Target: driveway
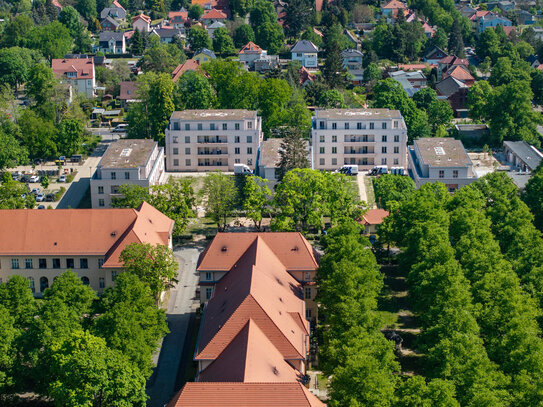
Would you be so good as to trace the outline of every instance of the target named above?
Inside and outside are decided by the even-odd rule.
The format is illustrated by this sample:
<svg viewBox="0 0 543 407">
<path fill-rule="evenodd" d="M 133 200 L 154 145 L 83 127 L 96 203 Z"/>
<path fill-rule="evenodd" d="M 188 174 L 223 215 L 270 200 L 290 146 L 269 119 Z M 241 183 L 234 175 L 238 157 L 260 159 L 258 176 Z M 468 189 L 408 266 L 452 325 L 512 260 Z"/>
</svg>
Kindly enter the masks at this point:
<svg viewBox="0 0 543 407">
<path fill-rule="evenodd" d="M 191 318 L 199 307 L 199 300 L 195 298 L 198 279 L 196 271 L 197 260 L 205 245 L 201 244 L 188 244 L 181 248 L 174 249 L 174 253 L 179 263 L 178 282 L 175 287 L 171 289 L 167 312 L 167 320 L 170 333 L 164 338 L 160 351 L 157 355 L 154 362 L 158 364 L 147 384 L 148 407 L 163 407 L 179 389 L 177 383 L 182 383 L 182 380 L 177 380 L 177 375 L 184 375 L 184 366 L 180 366 L 185 345 L 190 346 L 190 340 L 186 343 L 188 329 Z M 192 360 L 191 354 L 188 360 Z"/>
</svg>

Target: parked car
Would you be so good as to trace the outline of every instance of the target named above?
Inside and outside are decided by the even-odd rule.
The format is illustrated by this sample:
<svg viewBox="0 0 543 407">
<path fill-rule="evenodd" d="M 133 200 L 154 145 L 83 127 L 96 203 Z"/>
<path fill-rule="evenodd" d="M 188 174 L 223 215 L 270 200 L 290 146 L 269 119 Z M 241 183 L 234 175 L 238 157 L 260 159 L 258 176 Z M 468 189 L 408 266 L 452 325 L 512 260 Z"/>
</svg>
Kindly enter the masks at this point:
<svg viewBox="0 0 543 407">
<path fill-rule="evenodd" d="M 30 176 L 26 175 L 24 175 L 20 178 L 20 182 L 22 182 L 26 183 L 30 182 Z"/>
<path fill-rule="evenodd" d="M 36 195 L 40 194 L 40 192 L 39 188 L 33 188 L 31 192 L 32 194 Z"/>
<path fill-rule="evenodd" d="M 66 182 L 66 175 L 62 175 L 58 178 L 57 182 Z"/>
<path fill-rule="evenodd" d="M 35 197 L 35 198 L 37 202 L 43 202 L 45 199 L 45 194 L 41 193 L 39 194 Z"/>
<path fill-rule="evenodd" d="M 19 172 L 16 172 L 12 173 L 12 178 L 14 181 L 18 181 L 21 177 L 23 175 Z"/>
<path fill-rule="evenodd" d="M 40 205 L 36 208 L 39 209 L 45 209 L 45 205 Z"/>
<path fill-rule="evenodd" d="M 114 133 L 122 133 L 127 132 L 128 128 L 128 124 L 119 124 L 111 131 Z"/>
<path fill-rule="evenodd" d="M 45 198 L 45 201 L 48 202 L 53 202 L 54 200 L 54 194 L 47 194 Z"/>
<path fill-rule="evenodd" d="M 34 175 L 32 176 L 31 176 L 29 180 L 30 180 L 31 183 L 36 183 L 40 181 L 40 177 L 38 175 Z"/>
</svg>

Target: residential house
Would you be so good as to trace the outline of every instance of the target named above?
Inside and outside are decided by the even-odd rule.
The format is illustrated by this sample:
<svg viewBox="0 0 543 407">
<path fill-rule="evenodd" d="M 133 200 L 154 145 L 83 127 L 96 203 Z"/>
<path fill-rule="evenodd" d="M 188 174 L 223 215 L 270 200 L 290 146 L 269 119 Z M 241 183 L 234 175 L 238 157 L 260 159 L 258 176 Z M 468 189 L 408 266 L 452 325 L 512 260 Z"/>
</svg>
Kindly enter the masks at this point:
<svg viewBox="0 0 543 407">
<path fill-rule="evenodd" d="M 386 3 L 387 4 L 381 6 L 381 14 L 387 17 L 394 18 L 396 18 L 397 15 L 399 10 L 406 11 L 408 10 L 407 5 L 404 3 L 398 0 L 390 0 L 390 1 Z"/>
<path fill-rule="evenodd" d="M 477 10 L 469 5 L 465 5 L 459 10 L 463 17 L 465 17 L 469 19 L 472 16 L 476 14 Z"/>
<path fill-rule="evenodd" d="M 342 63 L 343 67 L 349 70 L 353 70 L 362 69 L 363 53 L 355 49 L 346 49 L 341 52 Z"/>
<path fill-rule="evenodd" d="M 537 17 L 525 10 L 519 9 L 514 11 L 517 17 L 518 25 L 531 25 L 535 23 L 537 19 Z"/>
<path fill-rule="evenodd" d="M 130 103 L 136 102 L 138 101 L 137 96 L 137 91 L 139 84 L 135 81 L 124 81 L 120 83 L 120 94 L 118 98 L 121 102 L 123 109 L 127 110 Z"/>
<path fill-rule="evenodd" d="M 514 3 L 510 1 L 493 1 L 487 3 L 487 10 L 491 10 L 491 11 L 497 8 L 504 12 L 512 11 L 515 7 Z"/>
<path fill-rule="evenodd" d="M 311 41 L 307 40 L 299 40 L 291 49 L 291 58 L 293 61 L 297 60 L 301 62 L 302 66 L 309 68 L 318 68 L 317 59 L 318 51 L 318 47 L 314 45 Z"/>
<path fill-rule="evenodd" d="M 222 11 L 225 15 L 229 16 L 230 14 L 229 0 L 192 0 L 191 5 L 193 5 L 197 4 L 203 7 L 204 10 L 210 10 L 214 9 Z"/>
<path fill-rule="evenodd" d="M 184 29 L 185 25 L 185 21 L 186 23 L 188 19 L 188 11 L 187 11 L 183 9 L 179 11 L 170 11 L 168 14 L 168 24 L 173 27 L 179 29 Z"/>
<path fill-rule="evenodd" d="M 174 42 L 175 38 L 184 38 L 184 36 L 181 30 L 172 28 L 153 28 L 150 34 L 150 35 L 154 35 L 160 38 L 160 42 L 162 43 L 166 43 L 166 44 Z"/>
<path fill-rule="evenodd" d="M 446 71 L 442 75 L 442 79 L 446 79 L 447 77 L 451 76 L 456 79 L 465 84 L 469 87 L 473 85 L 475 81 L 474 77 L 470 73 L 467 67 L 463 65 L 453 65 Z"/>
<path fill-rule="evenodd" d="M 254 170 L 256 164 L 259 151 L 263 138 L 261 117 L 254 111 L 239 109 L 221 110 L 193 110 L 177 111 L 172 113 L 166 135 L 166 166 L 168 171 L 212 171 L 216 170 L 233 171 L 235 164 L 245 164 Z"/>
<path fill-rule="evenodd" d="M 429 48 L 424 57 L 424 61 L 430 64 L 434 65 L 438 63 L 438 61 L 448 56 L 448 54 L 436 46 L 434 45 Z"/>
<path fill-rule="evenodd" d="M 503 143 L 506 160 L 511 166 L 512 169 L 522 172 L 533 172 L 540 164 L 543 159 L 543 154 L 533 146 L 523 141 L 504 141 Z"/>
<path fill-rule="evenodd" d="M 261 73 L 266 72 L 279 66 L 279 56 L 275 55 L 269 55 L 263 53 L 258 59 L 254 60 L 254 71 Z"/>
<path fill-rule="evenodd" d="M 543 28 L 537 27 L 531 27 L 534 32 L 535 37 L 538 41 L 539 40 L 543 41 Z"/>
<path fill-rule="evenodd" d="M 494 28 L 500 25 L 504 27 L 512 26 L 512 21 L 504 17 L 499 15 L 493 14 L 489 14 L 482 17 L 478 20 L 478 33 L 482 33 L 486 28 Z"/>
<path fill-rule="evenodd" d="M 190 71 L 200 71 L 200 65 L 199 61 L 192 59 L 188 59 L 184 63 L 180 64 L 176 67 L 172 73 L 172 78 L 173 82 L 177 82 L 179 79 L 185 72 Z"/>
<path fill-rule="evenodd" d="M 270 139 L 263 141 L 257 167 L 257 175 L 267 180 L 270 188 L 272 191 L 279 179 L 279 166 L 281 159 L 281 153 L 283 139 L 279 138 L 270 138 Z"/>
<path fill-rule="evenodd" d="M 423 88 L 427 87 L 427 80 L 424 74 L 420 71 L 416 71 L 406 72 L 401 70 L 393 72 L 389 72 L 389 77 L 400 83 L 403 89 L 405 90 L 409 97 L 411 97 L 418 91 Z"/>
<path fill-rule="evenodd" d="M 263 55 L 267 55 L 267 52 L 253 42 L 251 41 L 241 48 L 239 55 L 240 62 L 247 66 L 250 69 L 254 69 L 254 61 L 258 59 Z"/>
<path fill-rule="evenodd" d="M 140 14 L 132 18 L 132 26 L 134 30 L 138 30 L 141 32 L 150 32 L 151 18 L 142 13 L 140 13 Z"/>
<path fill-rule="evenodd" d="M 201 16 L 201 21 L 207 26 L 208 26 L 216 22 L 220 22 L 223 23 L 227 20 L 227 16 L 226 13 L 225 13 L 220 10 L 215 9 L 211 9 L 211 10 L 206 11 L 202 17 Z"/>
<path fill-rule="evenodd" d="M 148 139 L 121 139 L 110 144 L 97 166 L 96 170 L 90 181 L 91 201 L 93 208 L 110 208 L 114 197 L 122 197 L 119 189 L 121 185 L 136 185 L 147 187 L 160 184 L 164 177 L 164 148 L 158 146 L 158 142 Z"/>
<path fill-rule="evenodd" d="M 308 83 L 312 82 L 316 79 L 316 75 L 310 72 L 303 66 L 302 66 L 299 71 L 300 80 L 300 84 L 304 86 Z"/>
<path fill-rule="evenodd" d="M 389 212 L 383 209 L 372 208 L 367 211 L 359 221 L 364 227 L 364 235 L 373 235 L 378 233 L 378 229 L 384 220 L 389 214 Z"/>
<path fill-rule="evenodd" d="M 62 12 L 63 7 L 58 0 L 52 0 L 51 2 L 52 6 L 56 8 L 57 10 L 57 14 L 59 14 L 61 10 Z"/>
<path fill-rule="evenodd" d="M 94 95 L 94 90 L 96 86 L 95 79 L 95 72 L 93 58 L 52 59 L 52 69 L 54 74 L 61 83 L 71 85 L 74 90 L 91 99 Z"/>
<path fill-rule="evenodd" d="M 138 209 L 63 209 L 39 211 L 20 209 L 0 210 L 1 227 L 0 232 L 0 281 L 5 281 L 13 275 L 21 275 L 28 279 L 31 290 L 36 295 L 42 295 L 56 277 L 69 269 L 77 274 L 84 284 L 101 293 L 107 287 L 112 286 L 116 275 L 122 271 L 121 253 L 128 244 L 136 242 L 167 245 L 171 248 L 171 238 L 174 222 L 150 205 L 144 202 Z"/>
<path fill-rule="evenodd" d="M 368 170 L 377 165 L 386 165 L 390 167 L 406 167 L 407 145 L 407 130 L 404 119 L 398 110 L 380 109 L 316 109 L 312 121 L 311 139 L 312 153 L 312 168 L 320 170 L 335 170 L 344 165 L 358 165 L 360 169 Z"/>
<path fill-rule="evenodd" d="M 225 24 L 219 21 L 215 22 L 213 22 L 213 23 L 205 27 L 208 34 L 211 39 L 214 39 L 214 33 L 217 29 L 221 28 L 225 28 L 226 26 Z"/>
<path fill-rule="evenodd" d="M 445 79 L 437 83 L 436 84 L 436 91 L 438 96 L 446 98 L 451 106 L 455 117 L 467 117 L 467 112 L 466 105 L 469 86 L 453 77 L 450 76 Z"/>
<path fill-rule="evenodd" d="M 193 59 L 201 64 L 207 62 L 211 60 L 216 59 L 216 55 L 210 50 L 206 48 L 203 48 L 196 51 L 195 51 L 194 55 L 192 59 Z"/>
<path fill-rule="evenodd" d="M 115 31 L 119 28 L 121 24 L 119 21 L 108 15 L 100 22 L 102 31 Z"/>
<path fill-rule="evenodd" d="M 451 55 L 443 58 L 437 61 L 439 75 L 443 75 L 443 73 L 459 65 L 463 66 L 467 69 L 469 65 L 468 60 L 459 58 L 455 55 Z"/>
<path fill-rule="evenodd" d="M 126 42 L 124 34 L 121 32 L 104 31 L 106 32 L 100 32 L 98 50 L 107 54 L 122 54 L 126 53 Z"/>
<path fill-rule="evenodd" d="M 408 156 L 409 174 L 413 179 L 418 188 L 425 183 L 434 182 L 443 182 L 451 192 L 471 183 L 477 179 L 476 174 L 473 169 L 473 164 L 470 158 L 466 152 L 461 141 L 451 138 L 421 138 L 414 140 L 414 144 L 408 148 Z"/>
<path fill-rule="evenodd" d="M 125 9 L 121 7 L 117 7 L 112 5 L 112 7 L 108 7 L 103 9 L 100 14 L 100 17 L 102 20 L 109 16 L 119 21 L 125 21 L 126 17 L 126 11 Z"/>
<path fill-rule="evenodd" d="M 482 17 L 493 14 L 491 11 L 485 10 L 479 10 L 481 9 L 475 11 L 477 12 L 470 17 L 469 18 L 473 31 L 477 32 L 478 31 L 479 21 Z"/>
</svg>

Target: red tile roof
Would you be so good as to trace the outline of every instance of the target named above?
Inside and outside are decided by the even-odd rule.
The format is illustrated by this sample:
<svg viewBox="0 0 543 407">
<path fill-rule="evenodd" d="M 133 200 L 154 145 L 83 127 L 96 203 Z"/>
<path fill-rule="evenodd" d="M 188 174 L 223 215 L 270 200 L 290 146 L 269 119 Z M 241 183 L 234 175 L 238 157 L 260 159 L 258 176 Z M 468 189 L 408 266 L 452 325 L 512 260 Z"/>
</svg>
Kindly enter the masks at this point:
<svg viewBox="0 0 543 407">
<path fill-rule="evenodd" d="M 137 209 L 60 209 L 52 211 L 14 210 L 0 210 L 0 255 L 102 255 L 106 257 L 104 267 L 121 267 L 120 254 L 129 243 L 135 242 L 167 245 L 174 222 L 150 205 L 145 202 Z"/>
<path fill-rule="evenodd" d="M 184 63 L 177 66 L 172 73 L 172 78 L 173 82 L 177 82 L 182 75 L 186 72 L 191 70 L 194 71 L 198 71 L 200 68 L 200 62 L 197 60 L 189 59 Z"/>
<path fill-rule="evenodd" d="M 240 54 L 249 53 L 261 53 L 263 52 L 262 48 L 255 44 L 255 43 L 251 41 L 244 46 L 243 46 L 239 53 Z"/>
<path fill-rule="evenodd" d="M 116 0 L 115 0 L 112 2 L 112 6 L 125 10 L 123 6 Z"/>
<path fill-rule="evenodd" d="M 391 0 L 385 5 L 380 8 L 385 9 L 407 9 L 407 5 L 397 0 Z"/>
<path fill-rule="evenodd" d="M 313 81 L 316 79 L 316 75 L 313 74 L 308 71 L 306 67 L 302 66 L 299 71 L 300 77 L 300 84 L 302 84 L 302 85 L 307 81 Z"/>
<path fill-rule="evenodd" d="M 469 81 L 474 81 L 474 78 L 469 72 L 463 65 L 456 65 L 451 67 L 448 71 L 444 73 L 442 79 L 444 79 L 450 76 L 462 82 Z"/>
<path fill-rule="evenodd" d="M 173 24 L 174 20 L 179 20 L 177 21 L 183 22 L 188 19 L 188 12 L 186 11 L 171 11 L 168 13 L 168 17 L 170 24 Z"/>
<path fill-rule="evenodd" d="M 205 12 L 201 19 L 203 20 L 210 19 L 226 19 L 227 17 L 227 15 L 221 11 L 216 9 L 212 9 L 206 12 Z"/>
<path fill-rule="evenodd" d="M 305 304 L 302 298 L 301 285 L 286 271 L 284 266 L 264 238 L 258 235 L 242 255 L 237 256 L 238 259 L 225 276 L 216 284 L 213 296 L 207 304 L 199 335 L 199 340 L 196 350 L 196 360 L 215 360 L 238 334 L 250 319 L 254 321 L 270 341 L 286 359 L 305 359 L 307 351 L 307 336 L 309 332 L 308 323 L 305 319 Z M 225 233 L 235 245 L 236 239 L 229 233 Z"/>
<path fill-rule="evenodd" d="M 52 69 L 57 78 L 61 78 L 69 72 L 74 72 L 77 74 L 75 78 L 70 79 L 93 79 L 94 75 L 94 62 L 92 57 L 90 58 L 82 58 L 60 59 L 52 59 Z"/>
<path fill-rule="evenodd" d="M 325 405 L 300 383 L 228 383 L 210 382 L 206 383 L 198 382 L 194 383 L 188 382 L 176 395 L 166 407 L 324 407 Z"/>
<path fill-rule="evenodd" d="M 63 7 L 58 0 L 52 0 L 51 3 L 53 6 L 61 10 L 62 10 Z"/>
<path fill-rule="evenodd" d="M 452 65 L 462 65 L 469 66 L 469 64 L 468 60 L 464 59 L 462 59 L 454 55 L 450 55 L 443 58 L 438 61 L 438 64 L 442 64 L 451 66 Z"/>
<path fill-rule="evenodd" d="M 148 16 L 142 13 L 140 13 L 140 14 L 133 17 L 132 20 L 132 24 L 138 20 L 142 20 L 149 24 L 151 23 L 151 18 Z"/>
<path fill-rule="evenodd" d="M 231 269 L 238 260 L 246 251 L 255 240 L 258 237 L 262 238 L 273 253 L 281 262 L 288 271 L 301 270 L 306 271 L 317 270 L 318 264 L 313 254 L 313 249 L 300 232 L 266 232 L 264 233 L 218 233 L 201 255 L 197 269 L 200 271 L 227 271 Z"/>
<path fill-rule="evenodd" d="M 435 67 L 435 65 L 423 63 L 419 64 L 398 64 L 398 69 L 401 70 L 406 71 L 410 71 L 423 70 L 423 69 Z"/>
<path fill-rule="evenodd" d="M 378 225 L 382 223 L 385 217 L 386 218 L 389 214 L 389 212 L 383 209 L 370 209 L 363 217 L 363 219 L 361 223 L 365 225 Z"/>
<path fill-rule="evenodd" d="M 138 82 L 134 81 L 124 81 L 120 83 L 120 92 L 119 99 L 122 100 L 133 100 L 137 98 L 136 96 L 136 92 L 139 85 Z"/>
</svg>

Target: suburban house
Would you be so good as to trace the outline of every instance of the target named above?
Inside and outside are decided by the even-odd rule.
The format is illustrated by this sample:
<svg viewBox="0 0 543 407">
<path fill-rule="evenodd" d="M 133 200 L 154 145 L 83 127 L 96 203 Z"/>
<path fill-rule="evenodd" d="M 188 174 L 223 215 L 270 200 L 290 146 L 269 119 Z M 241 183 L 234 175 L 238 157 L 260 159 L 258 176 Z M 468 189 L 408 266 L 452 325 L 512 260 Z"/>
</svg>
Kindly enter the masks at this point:
<svg viewBox="0 0 543 407">
<path fill-rule="evenodd" d="M 207 62 L 213 59 L 216 59 L 216 54 L 215 56 L 214 52 L 206 48 L 203 48 L 196 51 L 195 51 L 194 55 L 192 59 L 196 61 L 200 64 Z"/>
<path fill-rule="evenodd" d="M 69 269 L 76 273 L 84 283 L 100 293 L 113 284 L 115 276 L 123 270 L 120 255 L 127 245 L 138 242 L 171 246 L 171 238 L 174 222 L 150 205 L 145 202 L 137 209 L 64 209 L 36 211 L 23 209 L 0 210 L 1 227 L 0 232 L 0 281 L 4 281 L 13 275 L 21 275 L 28 279 L 33 293 L 40 296 L 54 279 Z"/>
<path fill-rule="evenodd" d="M 447 78 L 437 83 L 436 84 L 436 89 L 437 95 L 446 98 L 453 110 L 455 117 L 467 117 L 467 112 L 466 105 L 469 86 L 462 82 L 452 76 L 448 76 Z"/>
<path fill-rule="evenodd" d="M 448 56 L 448 54 L 437 46 L 433 45 L 428 49 L 423 58 L 426 63 L 433 65 L 438 64 L 439 61 L 444 58 Z"/>
<path fill-rule="evenodd" d="M 121 32 L 108 31 L 100 32 L 98 50 L 107 54 L 124 54 L 126 51 L 126 42 L 124 34 Z"/>
<path fill-rule="evenodd" d="M 474 171 L 472 162 L 465 150 L 461 141 L 451 138 L 422 138 L 414 140 L 414 145 L 409 147 L 408 163 L 409 167 L 409 174 L 413 179 L 418 187 L 429 182 L 443 182 L 451 192 L 471 183 L 477 179 L 476 173 Z"/>
<path fill-rule="evenodd" d="M 512 26 L 512 21 L 503 16 L 491 13 L 484 16 L 478 19 L 478 33 L 482 33 L 486 28 L 494 28 L 500 25 L 504 27 Z"/>
<path fill-rule="evenodd" d="M 469 87 L 473 85 L 475 81 L 474 77 L 471 74 L 468 69 L 465 65 L 453 65 L 447 70 L 443 73 L 441 79 L 445 79 L 448 77 L 452 77 L 457 80 L 463 83 Z"/>
<path fill-rule="evenodd" d="M 468 18 L 468 19 L 475 14 L 476 14 L 477 10 L 469 5 L 464 5 L 463 7 L 459 9 L 459 11 L 462 15 L 464 17 Z"/>
<path fill-rule="evenodd" d="M 259 60 L 263 61 L 268 59 L 267 51 L 263 49 L 251 41 L 247 44 L 240 50 L 239 55 L 240 62 L 246 66 L 251 70 L 256 70 L 255 65 L 255 61 Z M 264 66 L 260 66 L 259 71 L 263 70 Z"/>
<path fill-rule="evenodd" d="M 398 110 L 380 109 L 316 109 L 312 121 L 311 139 L 312 159 L 312 168 L 322 170 L 335 170 L 344 165 L 358 165 L 360 169 L 368 170 L 377 165 L 385 165 L 389 167 L 406 167 L 407 143 L 407 127 L 401 114 Z"/>
<path fill-rule="evenodd" d="M 438 70 L 441 75 L 444 73 L 457 66 L 462 66 L 467 69 L 469 65 L 469 61 L 465 59 L 459 58 L 454 55 L 449 55 L 437 61 Z"/>
<path fill-rule="evenodd" d="M 367 211 L 359 221 L 364 227 L 364 235 L 370 235 L 377 234 L 379 226 L 381 225 L 384 220 L 389 214 L 389 212 L 383 209 L 372 208 Z"/>
<path fill-rule="evenodd" d="M 272 191 L 279 179 L 279 167 L 281 159 L 281 153 L 283 139 L 279 138 L 270 138 L 262 142 L 261 152 L 258 163 L 256 174 L 262 178 L 266 179 L 268 182 L 268 186 Z"/>
<path fill-rule="evenodd" d="M 121 24 L 119 21 L 108 15 L 103 19 L 102 19 L 100 23 L 102 31 L 115 31 L 119 28 Z"/>
<path fill-rule="evenodd" d="M 393 79 L 400 84 L 409 97 L 412 97 L 419 90 L 427 87 L 427 80 L 423 73 L 420 71 L 405 72 L 402 70 L 393 72 L 389 72 L 389 77 Z"/>
<path fill-rule="evenodd" d="M 241 109 L 225 109 L 223 110 L 194 110 L 176 111 L 172 113 L 165 137 L 166 149 L 166 167 L 168 171 L 212 171 L 216 170 L 233 171 L 235 164 L 246 164 L 251 170 L 255 168 L 259 151 L 263 138 L 261 117 L 257 116 L 257 112 Z"/>
<path fill-rule="evenodd" d="M 211 9 L 211 10 L 206 11 L 201 18 L 201 21 L 207 26 L 208 26 L 216 22 L 219 22 L 224 23 L 227 19 L 227 15 L 223 12 L 219 10 L 215 9 Z"/>
<path fill-rule="evenodd" d="M 91 200 L 92 208 L 110 208 L 113 198 L 122 196 L 119 191 L 119 187 L 126 184 L 147 187 L 162 183 L 164 176 L 164 148 L 158 146 L 158 142 L 148 139 L 121 139 L 110 144 L 97 166 L 96 170 L 90 181 Z"/>
<path fill-rule="evenodd" d="M 140 14 L 132 18 L 132 26 L 135 31 L 136 29 L 141 32 L 149 32 L 150 30 L 151 18 L 142 13 L 140 13 Z"/>
<path fill-rule="evenodd" d="M 318 47 L 314 45 L 311 41 L 307 40 L 300 40 L 292 47 L 291 52 L 291 58 L 293 61 L 297 60 L 301 62 L 302 66 L 309 68 L 318 68 L 317 59 L 318 51 Z"/>
<path fill-rule="evenodd" d="M 254 60 L 254 70 L 259 73 L 266 72 L 279 66 L 279 55 L 267 55 L 266 50 L 258 59 Z"/>
<path fill-rule="evenodd" d="M 168 25 L 179 29 L 184 29 L 184 25 L 188 18 L 188 11 L 187 11 L 183 9 L 179 11 L 170 11 L 168 14 Z"/>
<path fill-rule="evenodd" d="M 381 14 L 387 17 L 396 18 L 397 15 L 399 10 L 403 10 L 404 12 L 408 9 L 406 4 L 398 0 L 392 0 L 381 6 Z"/>
<path fill-rule="evenodd" d="M 172 73 L 172 78 L 173 82 L 177 82 L 179 79 L 185 72 L 190 71 L 199 71 L 200 69 L 200 62 L 193 59 L 188 59 L 184 63 L 180 64 L 176 67 Z"/>
<path fill-rule="evenodd" d="M 100 19 L 104 19 L 109 16 L 115 19 L 120 21 L 124 21 L 126 18 L 126 11 L 123 7 L 118 7 L 112 4 L 112 6 L 103 9 L 100 14 Z"/>
<path fill-rule="evenodd" d="M 121 102 L 124 109 L 127 110 L 130 103 L 138 101 L 137 96 L 138 82 L 134 81 L 124 81 L 120 83 L 120 94 L 118 98 Z"/>
<path fill-rule="evenodd" d="M 90 98 L 94 97 L 95 81 L 95 72 L 93 58 L 89 58 L 52 59 L 52 70 L 56 77 L 64 84 L 71 85 L 73 90 Z"/>
<path fill-rule="evenodd" d="M 304 319 L 312 320 L 317 317 L 317 305 L 314 300 L 316 296 L 315 278 L 318 265 L 313 248 L 300 232 L 263 232 L 259 233 L 218 233 L 201 255 L 197 267 L 200 277 L 199 284 L 201 288 L 200 295 L 201 304 L 207 302 L 218 292 L 217 283 L 232 272 L 247 253 L 259 246 L 265 249 L 263 253 L 267 254 L 268 264 L 281 263 L 281 269 L 291 276 L 297 283 L 301 284 L 300 291 L 306 301 L 306 311 L 303 315 Z"/>
<path fill-rule="evenodd" d="M 316 78 L 316 74 L 314 74 L 309 71 L 303 66 L 298 70 L 300 80 L 300 84 L 304 86 L 308 83 L 312 82 L 317 79 Z"/>
<path fill-rule="evenodd" d="M 526 10 L 519 9 L 514 11 L 515 14 L 517 18 L 518 24 L 519 25 L 531 25 L 535 23 L 537 19 L 537 17 Z"/>
<path fill-rule="evenodd" d="M 504 12 L 510 11 L 514 9 L 516 7 L 515 6 L 514 2 L 508 1 L 491 1 L 486 4 L 487 6 L 487 10 L 493 10 L 497 8 Z"/>
<path fill-rule="evenodd" d="M 512 169 L 522 172 L 533 172 L 540 164 L 543 159 L 543 154 L 533 146 L 532 146 L 524 141 L 504 141 L 503 143 L 506 160 L 510 164 Z"/>
<path fill-rule="evenodd" d="M 226 27 L 226 26 L 223 22 L 217 21 L 205 27 L 208 34 L 211 39 L 214 39 L 214 33 L 217 29 Z"/>
<path fill-rule="evenodd" d="M 180 29 L 168 28 L 154 28 L 149 35 L 155 35 L 159 37 L 161 43 L 172 43 L 176 37 L 180 38 L 184 38 L 184 34 L 183 33 Z"/>
<path fill-rule="evenodd" d="M 342 63 L 343 67 L 349 70 L 357 70 L 362 69 L 363 56 L 362 52 L 355 49 L 346 49 L 341 52 Z"/>
<path fill-rule="evenodd" d="M 191 5 L 199 4 L 204 10 L 210 10 L 214 9 L 222 11 L 225 15 L 229 16 L 230 12 L 229 4 L 228 0 L 192 0 Z"/>
</svg>

